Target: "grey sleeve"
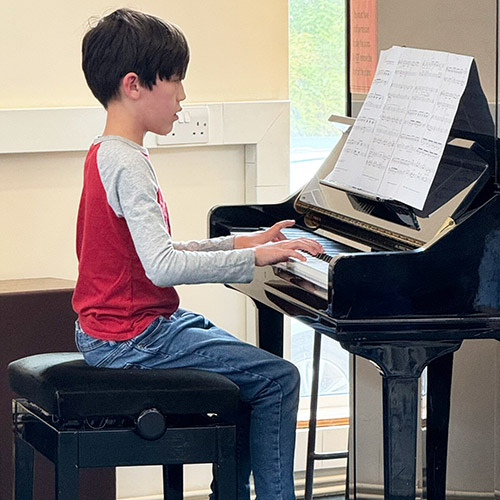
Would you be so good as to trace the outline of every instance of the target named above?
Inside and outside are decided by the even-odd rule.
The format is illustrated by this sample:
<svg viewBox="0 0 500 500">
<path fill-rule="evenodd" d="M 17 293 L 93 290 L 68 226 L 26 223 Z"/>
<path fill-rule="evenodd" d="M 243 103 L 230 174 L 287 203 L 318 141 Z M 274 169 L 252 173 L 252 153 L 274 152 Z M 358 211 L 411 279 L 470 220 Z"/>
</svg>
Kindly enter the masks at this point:
<svg viewBox="0 0 500 500">
<path fill-rule="evenodd" d="M 158 185 L 154 171 L 148 160 L 138 151 L 129 146 L 121 147 L 120 143 L 109 142 L 100 146 L 98 153 L 98 164 L 102 182 L 107 194 L 108 201 L 117 216 L 126 220 L 134 245 L 147 277 L 157 286 L 164 287 L 182 284 L 248 282 L 252 280 L 255 266 L 255 258 L 253 249 L 223 249 L 228 245 L 233 246 L 232 238 L 225 238 L 211 246 L 207 241 L 180 243 L 174 244 L 167 230 L 161 209 L 157 199 Z"/>
<path fill-rule="evenodd" d="M 226 250 L 234 250 L 234 236 L 225 236 L 221 237 L 200 240 L 186 241 L 173 241 L 173 245 L 176 250 L 203 251 Z"/>
</svg>

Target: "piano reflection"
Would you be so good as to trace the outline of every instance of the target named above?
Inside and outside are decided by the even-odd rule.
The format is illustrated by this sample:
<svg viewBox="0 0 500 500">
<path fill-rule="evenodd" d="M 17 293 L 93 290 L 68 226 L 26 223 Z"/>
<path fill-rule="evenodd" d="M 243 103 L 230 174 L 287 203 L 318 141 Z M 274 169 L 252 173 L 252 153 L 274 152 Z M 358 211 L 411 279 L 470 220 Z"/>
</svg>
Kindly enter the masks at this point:
<svg viewBox="0 0 500 500">
<path fill-rule="evenodd" d="M 473 62 L 468 80 L 436 173 L 423 208 L 418 209 L 401 202 L 382 199 L 335 186 L 328 179 L 350 134 L 354 120 L 333 118 L 344 131 L 341 139 L 319 170 L 302 190 L 281 203 L 214 207 L 209 216 L 210 237 L 270 226 L 281 219 L 296 219 L 296 226 L 287 232 L 289 238 L 304 234 L 319 239 L 326 252 L 319 258 L 310 257 L 306 263 L 292 261 L 271 267 L 257 268 L 253 283 L 229 285 L 253 299 L 257 307 L 259 346 L 282 356 L 282 314 L 297 318 L 315 329 L 317 343 L 322 335 L 329 335 L 350 352 L 371 360 L 379 367 L 383 380 L 384 474 L 385 498 L 415 500 L 416 445 L 418 381 L 423 369 L 428 366 L 427 467 L 427 499 L 444 498 L 452 353 L 458 349 L 465 338 L 500 338 L 500 202 L 497 173 L 497 145 L 493 121 L 480 86 L 476 67 Z"/>
</svg>

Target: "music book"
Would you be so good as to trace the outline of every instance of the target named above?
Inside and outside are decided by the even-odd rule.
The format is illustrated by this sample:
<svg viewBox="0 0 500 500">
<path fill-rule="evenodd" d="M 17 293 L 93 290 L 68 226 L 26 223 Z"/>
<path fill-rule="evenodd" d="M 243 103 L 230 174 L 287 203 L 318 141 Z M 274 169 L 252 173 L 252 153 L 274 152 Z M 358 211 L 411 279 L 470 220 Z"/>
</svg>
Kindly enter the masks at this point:
<svg viewBox="0 0 500 500">
<path fill-rule="evenodd" d="M 473 57 L 435 51 L 394 46 L 390 49 L 382 51 L 372 85 L 333 170 L 323 179 L 324 183 L 376 199 L 397 201 L 419 210 L 423 208 L 430 188 L 435 176 L 461 99 L 467 85 Z"/>
</svg>

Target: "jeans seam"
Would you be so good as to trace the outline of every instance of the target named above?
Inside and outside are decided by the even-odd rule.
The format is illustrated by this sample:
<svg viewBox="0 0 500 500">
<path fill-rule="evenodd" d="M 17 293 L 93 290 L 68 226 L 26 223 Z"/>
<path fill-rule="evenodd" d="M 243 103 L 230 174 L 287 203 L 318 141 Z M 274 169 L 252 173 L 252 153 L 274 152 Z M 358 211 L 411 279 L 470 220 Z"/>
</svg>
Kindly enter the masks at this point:
<svg viewBox="0 0 500 500">
<path fill-rule="evenodd" d="M 222 362 L 218 359 L 199 352 L 188 353 L 188 352 L 178 350 L 176 354 L 188 355 L 196 356 L 215 361 L 223 366 L 225 366 L 244 374 L 254 377 L 264 379 L 269 383 L 278 387 L 279 389 L 279 400 L 278 421 L 281 426 L 282 413 L 281 408 L 283 400 L 284 388 L 278 381 L 271 379 L 261 374 L 257 374 L 234 366 L 226 362 Z M 282 482 L 283 484 L 282 469 L 282 465 L 280 449 L 279 434 L 278 435 L 277 451 L 278 463 L 278 486 L 280 499 L 283 499 Z M 159 350 L 154 354 L 160 354 L 167 357 L 169 356 Z"/>
<path fill-rule="evenodd" d="M 103 359 L 98 363 L 94 366 L 99 367 L 104 367 L 108 365 L 114 361 L 122 352 L 124 350 L 124 346 L 128 346 L 126 342 L 124 342 L 119 345 L 112 351 Z"/>
</svg>

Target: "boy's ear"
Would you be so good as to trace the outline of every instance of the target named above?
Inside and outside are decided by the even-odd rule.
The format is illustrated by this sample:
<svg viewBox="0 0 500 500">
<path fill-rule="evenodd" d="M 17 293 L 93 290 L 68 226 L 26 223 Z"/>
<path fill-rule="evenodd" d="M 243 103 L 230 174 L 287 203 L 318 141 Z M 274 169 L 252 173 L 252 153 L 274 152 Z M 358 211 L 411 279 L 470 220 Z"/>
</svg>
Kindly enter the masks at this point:
<svg viewBox="0 0 500 500">
<path fill-rule="evenodd" d="M 138 99 L 140 92 L 143 87 L 140 83 L 139 78 L 137 74 L 133 72 L 128 72 L 123 78 L 121 82 L 121 87 L 122 95 L 134 100 Z"/>
</svg>

